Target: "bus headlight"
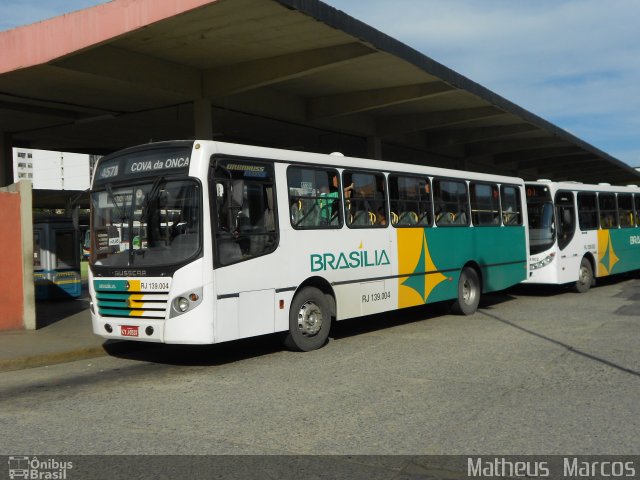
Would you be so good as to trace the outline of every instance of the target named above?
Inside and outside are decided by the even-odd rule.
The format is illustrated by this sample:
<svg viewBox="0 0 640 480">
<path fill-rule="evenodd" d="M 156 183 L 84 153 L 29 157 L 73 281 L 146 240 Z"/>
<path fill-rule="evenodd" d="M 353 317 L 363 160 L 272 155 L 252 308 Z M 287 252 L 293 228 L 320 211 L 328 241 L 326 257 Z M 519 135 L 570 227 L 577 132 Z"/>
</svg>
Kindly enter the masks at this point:
<svg viewBox="0 0 640 480">
<path fill-rule="evenodd" d="M 191 311 L 203 302 L 203 288 L 195 288 L 181 293 L 174 297 L 170 304 L 171 305 L 170 312 L 170 318 L 176 317 Z"/>
<path fill-rule="evenodd" d="M 555 256 L 555 252 L 548 254 L 544 259 L 535 263 L 530 264 L 530 269 L 532 270 L 536 270 L 544 267 L 552 262 Z"/>
<path fill-rule="evenodd" d="M 189 308 L 189 303 L 188 299 L 183 297 L 180 297 L 176 299 L 175 303 L 176 307 L 179 311 L 183 313 L 187 311 Z"/>
</svg>

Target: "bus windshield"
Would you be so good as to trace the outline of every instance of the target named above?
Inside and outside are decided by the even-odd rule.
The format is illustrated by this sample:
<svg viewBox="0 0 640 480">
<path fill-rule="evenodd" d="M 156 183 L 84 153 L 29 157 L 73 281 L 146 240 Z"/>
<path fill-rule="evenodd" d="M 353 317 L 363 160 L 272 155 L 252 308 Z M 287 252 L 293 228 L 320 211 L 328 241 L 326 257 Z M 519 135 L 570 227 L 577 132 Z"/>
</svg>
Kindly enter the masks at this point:
<svg viewBox="0 0 640 480">
<path fill-rule="evenodd" d="M 194 256 L 200 249 L 201 228 L 200 221 L 200 188 L 196 182 L 188 180 L 166 180 L 162 177 L 157 177 L 147 183 L 123 187 L 116 187 L 106 184 L 105 189 L 92 192 L 92 234 L 91 264 L 96 266 L 127 267 L 157 266 L 180 263 Z"/>
<path fill-rule="evenodd" d="M 554 244 L 556 236 L 554 218 L 554 210 L 549 188 L 545 186 L 535 185 L 526 185 L 529 232 L 530 254 L 535 254 L 540 253 L 551 248 Z"/>
</svg>

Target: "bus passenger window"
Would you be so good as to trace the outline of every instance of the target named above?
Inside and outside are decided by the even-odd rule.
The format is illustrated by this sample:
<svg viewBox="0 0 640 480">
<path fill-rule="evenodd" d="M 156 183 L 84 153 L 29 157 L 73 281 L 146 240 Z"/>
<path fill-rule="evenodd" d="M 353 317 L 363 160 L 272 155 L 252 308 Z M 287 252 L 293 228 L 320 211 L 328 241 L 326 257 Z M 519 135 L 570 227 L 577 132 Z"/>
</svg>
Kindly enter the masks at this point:
<svg viewBox="0 0 640 480">
<path fill-rule="evenodd" d="M 254 161 L 248 160 L 217 160 L 213 174 L 213 183 L 210 188 L 210 192 L 215 192 L 215 205 L 211 208 L 216 248 L 216 263 L 223 266 L 270 253 L 274 250 L 277 244 L 277 231 L 275 217 L 275 201 L 272 165 Z"/>
<path fill-rule="evenodd" d="M 618 211 L 618 215 L 620 223 L 620 228 L 626 228 L 633 227 L 634 225 L 633 200 L 631 194 L 618 194 L 617 197 Z"/>
<path fill-rule="evenodd" d="M 391 224 L 396 227 L 409 227 L 416 226 L 421 227 L 430 226 L 432 223 L 432 205 L 430 191 L 430 184 L 428 178 L 404 176 L 390 175 L 389 180 L 390 212 Z"/>
<path fill-rule="evenodd" d="M 579 192 L 577 195 L 579 227 L 581 231 L 594 230 L 598 228 L 598 217 L 597 198 L 595 193 L 585 192 Z"/>
<path fill-rule="evenodd" d="M 500 226 L 500 215 L 499 196 L 498 185 L 492 184 L 470 183 L 470 189 L 471 211 L 473 224 L 479 226 Z"/>
<path fill-rule="evenodd" d="M 640 194 L 636 194 L 634 195 L 635 215 L 635 220 L 636 226 L 640 226 Z"/>
<path fill-rule="evenodd" d="M 359 172 L 345 171 L 343 174 L 343 184 L 345 187 L 345 217 L 347 225 L 351 228 L 371 227 L 384 228 L 387 226 L 388 222 L 386 195 L 385 178 L 383 174 L 363 173 Z"/>
<path fill-rule="evenodd" d="M 600 213 L 600 228 L 605 229 L 618 228 L 618 224 L 616 203 L 615 194 L 611 193 L 599 193 L 598 198 Z"/>
<path fill-rule="evenodd" d="M 520 191 L 518 187 L 502 185 L 501 188 L 501 201 L 503 221 L 505 226 L 522 225 L 522 218 L 520 196 Z"/>
<path fill-rule="evenodd" d="M 338 170 L 307 167 L 297 167 L 291 166 L 287 172 L 290 218 L 292 226 L 297 229 L 316 229 L 341 228 L 342 222 L 340 203 L 341 199 Z M 345 190 L 350 191 L 349 186 Z"/>
<path fill-rule="evenodd" d="M 460 181 L 437 179 L 433 179 L 434 208 L 435 220 L 437 226 L 465 226 L 469 224 L 468 207 L 468 200 L 466 182 Z"/>
</svg>

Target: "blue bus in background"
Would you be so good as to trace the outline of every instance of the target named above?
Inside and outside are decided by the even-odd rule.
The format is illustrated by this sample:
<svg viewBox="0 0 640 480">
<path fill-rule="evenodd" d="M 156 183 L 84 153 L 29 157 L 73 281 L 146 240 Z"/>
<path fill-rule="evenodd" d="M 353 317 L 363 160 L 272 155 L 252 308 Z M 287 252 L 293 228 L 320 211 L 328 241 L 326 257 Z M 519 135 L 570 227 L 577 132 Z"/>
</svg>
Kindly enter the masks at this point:
<svg viewBox="0 0 640 480">
<path fill-rule="evenodd" d="M 45 218 L 35 220 L 33 228 L 33 242 L 34 252 L 33 257 L 35 294 L 36 300 L 43 300 L 80 297 L 82 289 L 80 267 L 79 233 L 74 227 L 72 220 L 68 218 Z"/>
<path fill-rule="evenodd" d="M 88 228 L 88 226 L 84 232 L 81 231 L 81 238 L 83 238 L 82 245 L 82 256 L 83 260 L 88 260 L 90 256 L 90 232 Z"/>
</svg>

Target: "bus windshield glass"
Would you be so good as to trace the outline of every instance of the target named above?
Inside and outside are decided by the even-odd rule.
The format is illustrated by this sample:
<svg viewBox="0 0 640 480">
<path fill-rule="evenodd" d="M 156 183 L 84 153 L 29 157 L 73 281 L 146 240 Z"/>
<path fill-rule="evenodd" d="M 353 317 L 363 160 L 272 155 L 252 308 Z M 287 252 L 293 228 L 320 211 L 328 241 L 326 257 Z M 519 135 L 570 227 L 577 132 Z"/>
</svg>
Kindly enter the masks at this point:
<svg viewBox="0 0 640 480">
<path fill-rule="evenodd" d="M 554 244 L 556 236 L 554 218 L 554 209 L 551 199 L 551 195 L 548 187 L 540 185 L 530 185 L 526 185 L 526 190 L 528 213 L 529 233 L 530 253 L 535 254 L 540 253 L 551 248 Z"/>
<path fill-rule="evenodd" d="M 146 183 L 123 187 L 112 187 L 107 183 L 104 189 L 92 192 L 92 234 L 91 263 L 96 266 L 121 267 L 142 267 L 166 265 L 180 263 L 189 259 L 199 252 L 201 235 L 200 214 L 200 187 L 196 182 L 189 180 L 167 180 L 160 175 Z"/>
</svg>

